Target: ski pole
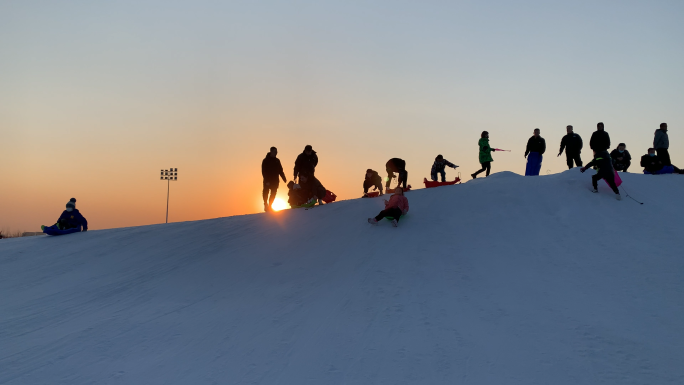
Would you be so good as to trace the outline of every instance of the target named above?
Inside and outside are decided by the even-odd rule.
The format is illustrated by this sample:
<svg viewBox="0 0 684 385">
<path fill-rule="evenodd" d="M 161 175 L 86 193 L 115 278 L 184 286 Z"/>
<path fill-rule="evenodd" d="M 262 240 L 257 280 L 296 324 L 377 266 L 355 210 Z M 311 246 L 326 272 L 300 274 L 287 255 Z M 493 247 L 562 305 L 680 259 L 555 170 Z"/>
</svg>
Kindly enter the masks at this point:
<svg viewBox="0 0 684 385">
<path fill-rule="evenodd" d="M 626 195 L 626 197 L 628 197 L 641 205 L 645 204 L 642 202 L 640 202 L 635 199 L 631 196 L 629 194 L 624 187 L 625 186 L 621 186 Z"/>
</svg>

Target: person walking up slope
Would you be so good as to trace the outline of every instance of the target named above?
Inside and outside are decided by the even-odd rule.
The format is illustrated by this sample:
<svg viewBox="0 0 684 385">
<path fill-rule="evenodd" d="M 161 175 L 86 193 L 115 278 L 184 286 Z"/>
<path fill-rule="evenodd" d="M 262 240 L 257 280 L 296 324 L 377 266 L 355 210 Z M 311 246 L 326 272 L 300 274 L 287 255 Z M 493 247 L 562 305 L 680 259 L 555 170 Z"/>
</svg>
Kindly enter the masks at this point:
<svg viewBox="0 0 684 385">
<path fill-rule="evenodd" d="M 592 192 L 598 193 L 598 181 L 602 179 L 606 180 L 613 191 L 617 200 L 621 200 L 621 196 L 615 182 L 615 171 L 614 171 L 611 158 L 607 151 L 599 152 L 594 151 L 594 159 L 581 169 L 579 170 L 583 173 L 589 168 L 593 166 L 597 166 L 597 170 L 596 174 L 592 175 L 592 182 L 593 188 Z"/>
<path fill-rule="evenodd" d="M 407 214 L 409 210 L 409 206 L 408 199 L 403 194 L 403 189 L 400 187 L 396 187 L 393 195 L 391 196 L 389 201 L 385 200 L 385 209 L 378 214 L 375 218 L 368 218 L 368 222 L 374 225 L 378 223 L 378 221 L 386 217 L 392 217 L 392 226 L 397 227 L 400 216 Z"/>
<path fill-rule="evenodd" d="M 546 149 L 546 144 L 544 139 L 540 135 L 540 129 L 536 128 L 533 133 L 533 136 L 528 140 L 524 157 L 527 158 L 527 163 L 525 175 L 528 176 L 538 176 L 541 168 L 544 153 Z"/>
<path fill-rule="evenodd" d="M 567 133 L 562 139 L 558 156 L 560 156 L 565 149 L 567 165 L 569 169 L 573 169 L 573 161 L 576 166 L 581 167 L 583 163 L 580 156 L 583 145 L 582 138 L 577 134 L 573 132 L 573 125 L 568 125 L 566 129 Z"/>
<path fill-rule="evenodd" d="M 283 182 L 287 183 L 285 175 L 280 161 L 277 157 L 277 148 L 272 146 L 262 162 L 263 192 L 264 210 L 269 211 L 275 199 L 279 185 L 279 177 L 282 178 Z M 269 191 L 270 193 L 270 199 L 269 196 Z"/>
<path fill-rule="evenodd" d="M 474 180 L 477 176 L 477 175 L 485 171 L 486 171 L 486 176 L 490 176 L 492 158 L 491 153 L 495 151 L 489 144 L 489 134 L 486 130 L 481 133 L 481 137 L 478 142 L 479 148 L 479 161 L 482 167 L 481 169 L 470 175 Z"/>
</svg>

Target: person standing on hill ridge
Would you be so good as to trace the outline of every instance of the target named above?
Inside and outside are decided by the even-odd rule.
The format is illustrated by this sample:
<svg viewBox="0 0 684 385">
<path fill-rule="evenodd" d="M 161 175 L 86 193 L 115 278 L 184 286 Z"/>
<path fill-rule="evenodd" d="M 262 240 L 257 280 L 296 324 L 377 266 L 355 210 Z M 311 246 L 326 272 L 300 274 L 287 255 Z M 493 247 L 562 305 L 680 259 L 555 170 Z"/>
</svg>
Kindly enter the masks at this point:
<svg viewBox="0 0 684 385">
<path fill-rule="evenodd" d="M 316 167 L 318 163 L 317 153 L 313 150 L 311 145 L 306 145 L 304 150 L 296 159 L 294 169 L 294 179 L 296 180 L 300 174 L 305 174 L 308 176 L 314 176 Z"/>
<path fill-rule="evenodd" d="M 481 169 L 470 175 L 474 180 L 477 176 L 477 175 L 485 171 L 486 171 L 486 176 L 490 176 L 492 158 L 491 153 L 495 151 L 489 144 L 489 134 L 486 130 L 481 133 L 481 137 L 478 142 L 479 150 L 479 161 L 482 167 Z"/>
<path fill-rule="evenodd" d="M 662 162 L 664 166 L 668 166 L 672 164 L 669 153 L 669 140 L 667 123 L 661 123 L 660 128 L 655 131 L 653 146 L 655 148 L 657 155 Z"/>
<path fill-rule="evenodd" d="M 590 141 L 590 148 L 595 151 L 598 152 L 608 151 L 610 147 L 610 138 L 609 134 L 605 131 L 603 122 L 599 122 L 597 125 L 597 129 L 592 135 Z"/>
<path fill-rule="evenodd" d="M 279 185 L 279 177 L 282 178 L 283 182 L 287 183 L 285 175 L 280 161 L 277 157 L 277 147 L 271 147 L 270 152 L 266 154 L 266 156 L 262 162 L 263 192 L 264 210 L 269 211 L 275 199 Z M 270 199 L 269 196 L 269 191 L 270 193 Z"/>
<path fill-rule="evenodd" d="M 567 133 L 562 139 L 558 156 L 560 156 L 565 149 L 567 164 L 569 169 L 573 169 L 573 163 L 577 166 L 582 167 L 583 163 L 580 156 L 583 145 L 582 138 L 577 134 L 573 132 L 573 125 L 568 125 L 566 129 Z"/>
<path fill-rule="evenodd" d="M 544 139 L 540 135 L 540 129 L 536 128 L 533 132 L 533 136 L 528 140 L 524 157 L 527 158 L 527 163 L 525 175 L 528 176 L 538 176 L 541 168 L 544 153 L 546 149 L 546 144 Z"/>
</svg>

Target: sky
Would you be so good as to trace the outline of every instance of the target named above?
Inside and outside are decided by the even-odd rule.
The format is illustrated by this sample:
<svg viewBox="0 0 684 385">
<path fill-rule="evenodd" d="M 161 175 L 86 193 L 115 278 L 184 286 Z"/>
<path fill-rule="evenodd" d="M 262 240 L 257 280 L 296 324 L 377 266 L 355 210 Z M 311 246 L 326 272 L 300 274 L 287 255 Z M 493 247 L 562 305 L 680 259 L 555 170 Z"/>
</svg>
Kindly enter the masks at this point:
<svg viewBox="0 0 684 385">
<path fill-rule="evenodd" d="M 72 196 L 93 230 L 165 222 L 167 183 L 159 180 L 160 169 L 178 168 L 179 179 L 170 185 L 169 222 L 176 222 L 262 212 L 260 165 L 270 146 L 276 146 L 288 180 L 292 178 L 294 160 L 308 143 L 318 152 L 317 177 L 342 200 L 360 197 L 366 168 L 383 171 L 386 160 L 395 157 L 406 159 L 410 185 L 420 188 L 437 153 L 461 167 L 447 170 L 448 179 L 460 172 L 467 181 L 479 167 L 477 142 L 483 129 L 489 131 L 492 146 L 512 151 L 495 153 L 491 171 L 525 172 L 524 146 L 536 127 L 548 143 L 541 173 L 557 173 L 566 169 L 564 156 L 555 157 L 568 123 L 587 141 L 601 120 L 615 145 L 624 141 L 636 160 L 652 145 L 654 131 L 662 121 L 668 123 L 673 164 L 684 165 L 683 100 L 684 2 L 678 1 L 269 1 L 64 1 L 0 1 L 0 229 L 38 231 L 41 224 L 53 224 Z M 286 187 L 282 183 L 278 196 L 286 198 Z M 592 156 L 586 149 L 582 155 L 586 162 Z M 629 171 L 642 172 L 636 164 Z"/>
</svg>

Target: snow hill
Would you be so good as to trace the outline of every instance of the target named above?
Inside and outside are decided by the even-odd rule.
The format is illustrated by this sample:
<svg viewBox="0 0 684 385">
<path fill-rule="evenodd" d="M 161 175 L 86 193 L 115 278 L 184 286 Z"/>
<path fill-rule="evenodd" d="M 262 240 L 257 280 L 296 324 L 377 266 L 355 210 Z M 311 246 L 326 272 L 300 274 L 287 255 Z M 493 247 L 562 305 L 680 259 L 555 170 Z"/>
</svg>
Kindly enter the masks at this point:
<svg viewBox="0 0 684 385">
<path fill-rule="evenodd" d="M 321 207 L 191 222 L 97 231 L 57 237 L 0 240 L 0 384 L 632 384 L 684 384 L 684 233 L 683 176 L 623 175 L 626 189 L 645 205 L 626 199 L 617 202 L 603 181 L 598 195 L 590 192 L 590 177 L 576 169 L 560 174 L 530 178 L 503 172 L 459 185 L 409 192 L 410 212 L 395 229 L 386 220 L 374 228 L 365 221 L 383 206 L 379 198 L 344 201 Z"/>
</svg>

